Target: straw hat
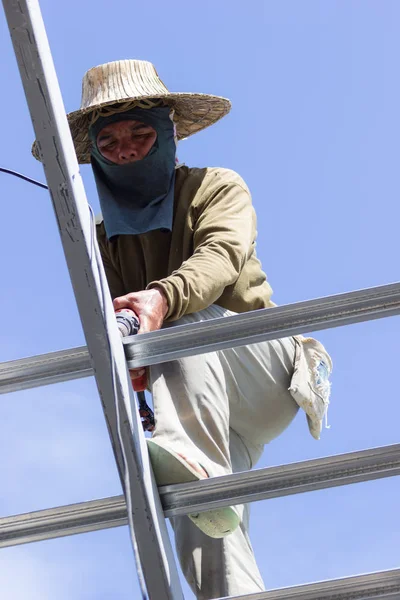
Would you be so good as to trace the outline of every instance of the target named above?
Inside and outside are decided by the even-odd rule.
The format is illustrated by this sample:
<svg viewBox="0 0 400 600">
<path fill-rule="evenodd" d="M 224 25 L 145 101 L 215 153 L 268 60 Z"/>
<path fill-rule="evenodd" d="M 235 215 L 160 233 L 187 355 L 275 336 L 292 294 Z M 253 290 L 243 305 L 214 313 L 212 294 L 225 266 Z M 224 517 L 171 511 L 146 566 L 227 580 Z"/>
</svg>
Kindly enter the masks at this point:
<svg viewBox="0 0 400 600">
<path fill-rule="evenodd" d="M 81 108 L 67 115 L 79 163 L 90 163 L 90 142 L 88 134 L 89 126 L 98 116 L 102 116 L 101 108 L 111 105 L 129 103 L 136 101 L 140 103 L 149 99 L 162 99 L 163 103 L 174 109 L 174 119 L 178 140 L 187 137 L 213 124 L 229 112 L 231 105 L 230 101 L 224 98 L 212 95 L 195 93 L 178 93 L 170 92 L 160 79 L 154 66 L 150 62 L 138 60 L 121 60 L 94 67 L 85 73 L 82 83 L 82 93 Z M 32 152 L 35 158 L 41 160 L 37 141 L 32 146 Z"/>
</svg>

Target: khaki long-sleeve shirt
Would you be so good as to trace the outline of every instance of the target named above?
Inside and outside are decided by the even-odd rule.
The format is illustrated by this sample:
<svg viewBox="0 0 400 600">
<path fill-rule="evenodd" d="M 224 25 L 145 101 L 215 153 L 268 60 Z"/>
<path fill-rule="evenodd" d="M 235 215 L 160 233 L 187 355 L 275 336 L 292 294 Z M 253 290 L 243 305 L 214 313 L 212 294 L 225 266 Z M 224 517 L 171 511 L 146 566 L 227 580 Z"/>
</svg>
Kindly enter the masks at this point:
<svg viewBox="0 0 400 600">
<path fill-rule="evenodd" d="M 270 299 L 272 292 L 255 252 L 256 228 L 256 218 L 247 186 L 237 173 L 224 168 L 189 168 L 183 165 L 176 172 L 173 232 L 152 231 L 138 235 L 121 235 L 111 241 L 107 239 L 103 222 L 97 226 L 97 237 L 112 297 L 159 286 L 165 292 L 169 308 L 165 320 L 173 321 L 187 314 L 196 312 L 214 303 L 238 313 L 274 306 Z"/>
</svg>

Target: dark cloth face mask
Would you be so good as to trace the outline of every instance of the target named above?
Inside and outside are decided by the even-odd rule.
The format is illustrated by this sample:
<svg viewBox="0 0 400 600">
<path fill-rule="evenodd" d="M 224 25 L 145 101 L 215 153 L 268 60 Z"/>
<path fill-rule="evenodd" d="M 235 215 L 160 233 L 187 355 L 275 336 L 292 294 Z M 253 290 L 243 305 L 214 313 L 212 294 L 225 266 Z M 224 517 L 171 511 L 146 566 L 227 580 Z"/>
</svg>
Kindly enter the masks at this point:
<svg viewBox="0 0 400 600">
<path fill-rule="evenodd" d="M 127 111 L 100 118 L 89 128 L 89 135 L 92 142 L 91 162 L 100 202 L 106 232 L 108 239 L 120 235 L 139 234 L 158 229 L 172 231 L 174 195 L 176 146 L 174 136 L 174 126 L 170 116 L 170 107 L 157 107 L 146 109 L 136 107 Z M 122 165 L 115 164 L 103 157 L 97 146 L 97 136 L 105 126 L 123 120 L 133 120 L 152 126 L 157 134 L 156 141 L 146 157 L 141 160 Z"/>
</svg>

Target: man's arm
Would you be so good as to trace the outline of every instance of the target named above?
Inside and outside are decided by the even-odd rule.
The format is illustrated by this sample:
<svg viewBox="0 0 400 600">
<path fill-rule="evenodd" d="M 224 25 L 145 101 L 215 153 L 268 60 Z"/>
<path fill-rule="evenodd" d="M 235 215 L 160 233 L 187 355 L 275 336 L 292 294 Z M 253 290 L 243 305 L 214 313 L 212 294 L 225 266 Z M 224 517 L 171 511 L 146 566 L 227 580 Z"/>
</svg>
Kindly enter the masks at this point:
<svg viewBox="0 0 400 600">
<path fill-rule="evenodd" d="M 165 318 L 172 321 L 180 318 L 184 315 L 201 310 L 209 306 L 219 298 L 226 287 L 235 283 L 249 255 L 252 251 L 255 237 L 255 216 L 249 191 L 238 175 L 232 172 L 223 170 L 224 177 L 216 177 L 207 188 L 194 224 L 194 251 L 192 256 L 167 278 L 149 283 L 147 289 L 160 288 L 167 299 L 168 309 Z"/>
</svg>

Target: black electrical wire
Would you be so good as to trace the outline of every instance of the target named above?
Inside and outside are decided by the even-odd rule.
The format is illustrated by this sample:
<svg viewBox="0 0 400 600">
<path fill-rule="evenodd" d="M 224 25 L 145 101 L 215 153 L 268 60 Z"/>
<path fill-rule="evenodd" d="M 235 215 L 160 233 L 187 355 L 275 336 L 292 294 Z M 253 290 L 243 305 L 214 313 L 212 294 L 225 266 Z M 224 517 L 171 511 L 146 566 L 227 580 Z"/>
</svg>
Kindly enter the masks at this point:
<svg viewBox="0 0 400 600">
<path fill-rule="evenodd" d="M 1 167 L 0 166 L 0 171 L 17 177 L 44 189 L 48 189 L 48 186 L 38 181 L 24 175 L 15 171 Z"/>
</svg>

